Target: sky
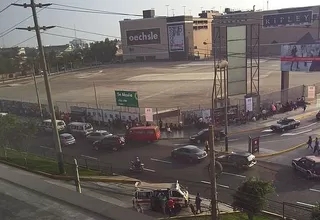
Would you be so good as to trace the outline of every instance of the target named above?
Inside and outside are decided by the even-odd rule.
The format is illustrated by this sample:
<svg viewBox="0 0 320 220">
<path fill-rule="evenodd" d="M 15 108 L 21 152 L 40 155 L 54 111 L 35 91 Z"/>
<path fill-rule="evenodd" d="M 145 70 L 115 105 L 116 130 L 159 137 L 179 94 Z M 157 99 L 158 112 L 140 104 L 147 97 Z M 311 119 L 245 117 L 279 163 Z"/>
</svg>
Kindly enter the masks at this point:
<svg viewBox="0 0 320 220">
<path fill-rule="evenodd" d="M 197 17 L 201 10 L 215 10 L 222 11 L 226 8 L 241 10 L 245 10 L 252 9 L 253 5 L 256 5 L 256 9 L 260 9 L 267 10 L 267 4 L 269 10 L 282 8 L 320 5 L 319 0 L 303 0 L 305 1 L 291 0 L 269 0 L 269 5 L 266 0 L 244 0 L 240 1 L 230 0 L 140 0 L 56 0 L 46 1 L 42 0 L 41 3 L 47 3 L 60 4 L 92 9 L 131 14 L 142 14 L 143 10 L 154 8 L 157 16 L 167 15 L 167 4 L 169 9 L 169 15 L 172 15 L 172 8 L 175 15 L 184 15 L 184 5 L 186 13 Z M 136 17 L 113 15 L 97 14 L 63 11 L 59 11 L 52 9 L 45 9 L 38 13 L 39 26 L 59 26 L 107 35 L 112 39 L 116 38 L 120 38 L 120 32 L 119 21 L 128 18 L 134 19 Z M 1 37 L 5 31 L 31 15 L 31 9 L 21 7 L 11 6 L 0 14 L 0 47 L 7 47 L 18 46 L 22 47 L 29 46 L 36 46 L 36 41 L 33 32 L 15 30 L 6 35 Z M 61 37 L 42 34 L 43 45 L 57 45 L 66 44 L 75 37 L 82 38 L 91 41 L 103 40 L 106 37 L 90 34 L 77 32 L 56 27 L 45 32 L 50 33 L 67 36 L 68 37 Z M 0 0 L 0 11 L 8 5 L 17 0 Z M 33 20 L 30 18 L 16 27 L 24 27 L 33 26 Z M 29 0 L 21 0 L 17 3 L 29 3 Z M 52 5 L 51 8 L 61 8 L 61 6 Z M 40 4 L 40 0 L 35 1 Z M 27 40 L 29 38 L 33 39 Z"/>
</svg>

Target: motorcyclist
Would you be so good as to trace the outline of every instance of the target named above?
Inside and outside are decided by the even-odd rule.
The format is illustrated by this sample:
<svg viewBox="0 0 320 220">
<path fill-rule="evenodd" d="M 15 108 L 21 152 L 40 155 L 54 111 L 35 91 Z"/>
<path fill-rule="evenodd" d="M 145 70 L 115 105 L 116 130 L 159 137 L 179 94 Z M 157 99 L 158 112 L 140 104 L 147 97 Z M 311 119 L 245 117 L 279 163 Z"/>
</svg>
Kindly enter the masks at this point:
<svg viewBox="0 0 320 220">
<path fill-rule="evenodd" d="M 136 157 L 136 159 L 133 164 L 135 168 L 141 168 L 141 164 L 142 164 L 139 158 L 140 157 Z"/>
</svg>

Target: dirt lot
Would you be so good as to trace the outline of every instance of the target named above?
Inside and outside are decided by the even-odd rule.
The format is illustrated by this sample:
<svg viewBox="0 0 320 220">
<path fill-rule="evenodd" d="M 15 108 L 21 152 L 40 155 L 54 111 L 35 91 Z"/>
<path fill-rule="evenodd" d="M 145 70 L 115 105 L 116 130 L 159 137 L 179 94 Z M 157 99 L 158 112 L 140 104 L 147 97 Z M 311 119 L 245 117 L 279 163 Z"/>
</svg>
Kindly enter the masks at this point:
<svg viewBox="0 0 320 220">
<path fill-rule="evenodd" d="M 84 106 L 95 106 L 95 103 L 93 83 L 95 83 L 97 92 L 98 101 L 101 106 L 111 108 L 115 105 L 115 90 L 129 90 L 138 91 L 139 99 L 139 103 L 141 107 L 158 107 L 159 110 L 178 107 L 187 108 L 196 108 L 200 106 L 209 106 L 211 101 L 212 74 L 212 62 L 159 62 L 155 63 L 144 63 L 122 64 L 111 65 L 103 68 L 80 72 L 70 73 L 52 76 L 50 82 L 54 101 L 62 108 L 76 104 Z M 279 90 L 280 88 L 280 62 L 272 60 L 261 60 L 260 77 L 260 93 L 264 94 Z M 32 79 L 21 82 L 13 83 L 0 87 L 0 98 L 36 102 L 36 95 Z M 291 87 L 303 84 L 313 84 L 320 80 L 317 73 L 291 73 L 290 85 Z M 38 80 L 41 101 L 45 104 L 46 100 L 43 78 Z"/>
</svg>

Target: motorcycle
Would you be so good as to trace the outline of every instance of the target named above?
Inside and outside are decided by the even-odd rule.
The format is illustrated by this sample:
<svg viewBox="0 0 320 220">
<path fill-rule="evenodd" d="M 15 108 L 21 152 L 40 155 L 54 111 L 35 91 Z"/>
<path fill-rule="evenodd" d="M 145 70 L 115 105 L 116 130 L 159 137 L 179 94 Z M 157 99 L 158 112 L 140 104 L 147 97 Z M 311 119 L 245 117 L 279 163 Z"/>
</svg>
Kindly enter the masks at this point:
<svg viewBox="0 0 320 220">
<path fill-rule="evenodd" d="M 135 163 L 132 161 L 131 160 L 131 164 L 130 171 L 135 172 L 143 172 L 144 170 L 144 164 L 143 163 L 139 164 L 141 165 L 137 167 Z"/>
</svg>

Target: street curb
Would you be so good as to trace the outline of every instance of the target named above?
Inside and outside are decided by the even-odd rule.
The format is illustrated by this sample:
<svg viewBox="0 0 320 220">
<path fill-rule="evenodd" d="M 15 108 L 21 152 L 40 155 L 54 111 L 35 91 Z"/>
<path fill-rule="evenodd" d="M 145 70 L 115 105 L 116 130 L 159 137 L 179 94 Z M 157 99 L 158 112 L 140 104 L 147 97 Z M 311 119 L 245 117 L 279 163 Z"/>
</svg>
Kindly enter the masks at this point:
<svg viewBox="0 0 320 220">
<path fill-rule="evenodd" d="M 80 176 L 80 180 L 82 181 L 91 182 L 107 182 L 129 184 L 134 184 L 139 180 L 128 177 L 125 179 L 110 178 L 102 176 L 101 177 L 99 176 L 93 177 L 95 176 Z M 16 168 L 30 172 L 36 174 L 47 177 L 52 179 L 59 180 L 67 181 L 71 181 L 75 180 L 75 177 L 71 176 L 55 175 L 39 171 L 33 170 L 31 170 L 23 166 L 17 165 L 4 160 L 0 159 L 0 163 L 2 163 Z"/>
<path fill-rule="evenodd" d="M 193 219 L 199 217 L 211 217 L 211 214 L 198 214 L 196 215 L 182 216 L 178 216 L 163 218 L 158 218 L 159 220 L 172 219 Z M 278 214 L 267 211 L 262 210 L 261 213 L 274 217 L 277 217 L 282 218 L 283 216 Z M 241 213 L 238 211 L 235 211 L 231 212 L 220 212 L 219 216 L 223 215 L 226 215 L 236 213 Z"/>
</svg>

